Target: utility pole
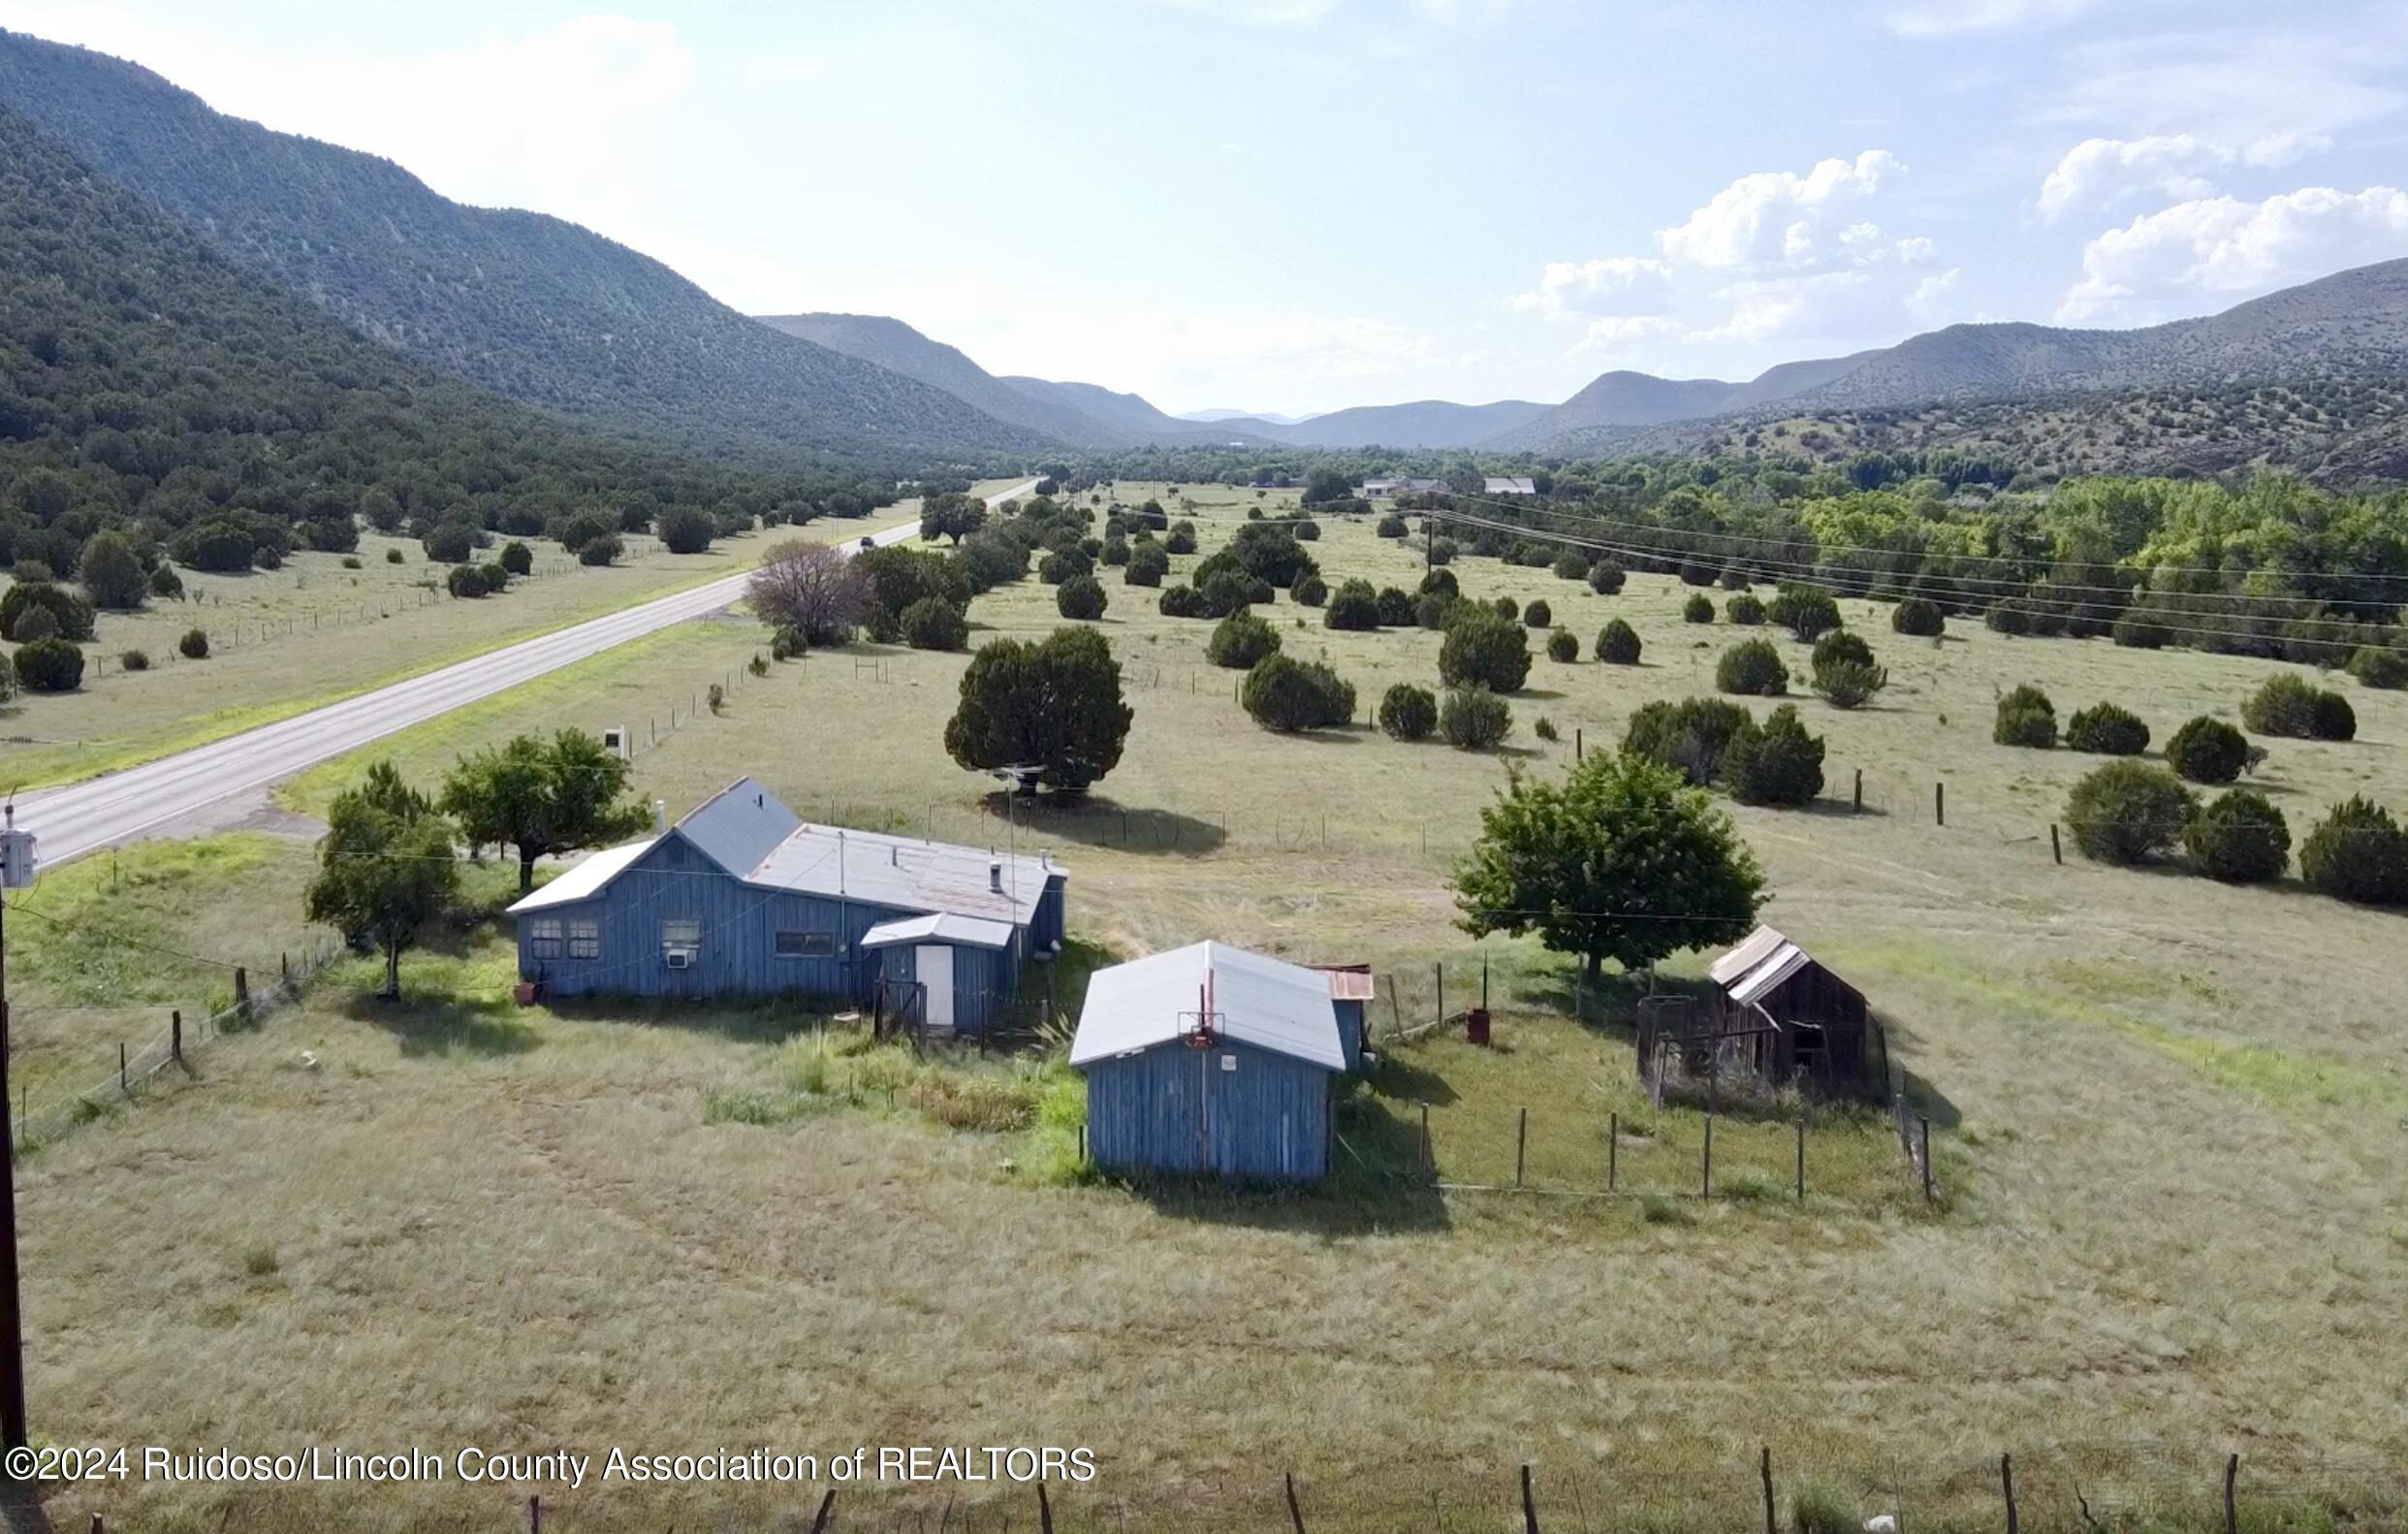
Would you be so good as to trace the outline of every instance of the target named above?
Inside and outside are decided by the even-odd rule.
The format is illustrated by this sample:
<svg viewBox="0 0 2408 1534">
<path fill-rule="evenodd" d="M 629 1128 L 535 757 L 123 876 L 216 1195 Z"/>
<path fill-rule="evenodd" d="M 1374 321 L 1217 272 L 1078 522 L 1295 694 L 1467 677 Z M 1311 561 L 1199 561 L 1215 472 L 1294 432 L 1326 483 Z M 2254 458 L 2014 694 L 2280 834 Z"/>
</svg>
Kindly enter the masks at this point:
<svg viewBox="0 0 2408 1534">
<path fill-rule="evenodd" d="M 10 1451 L 29 1444 L 23 1380 L 23 1334 L 19 1290 L 14 1177 L 15 1128 L 10 1118 L 9 1065 L 13 1049 L 5 977 L 5 930 L 0 924 L 0 1437 Z M 0 829 L 0 892 L 31 886 L 35 865 L 33 836 L 16 831 L 12 802 L 5 808 L 5 827 Z"/>
<path fill-rule="evenodd" d="M 1425 575 L 1434 568 L 1434 517 L 1425 509 L 1424 520 L 1425 543 Z"/>
</svg>

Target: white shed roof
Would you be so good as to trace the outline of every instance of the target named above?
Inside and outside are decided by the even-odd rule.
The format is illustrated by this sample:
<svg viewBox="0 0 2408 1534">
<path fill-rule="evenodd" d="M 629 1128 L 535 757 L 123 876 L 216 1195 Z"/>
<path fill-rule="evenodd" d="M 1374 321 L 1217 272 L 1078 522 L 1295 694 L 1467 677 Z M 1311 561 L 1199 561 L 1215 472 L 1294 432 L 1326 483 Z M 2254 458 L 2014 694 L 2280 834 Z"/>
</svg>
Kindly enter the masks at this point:
<svg viewBox="0 0 2408 1534">
<path fill-rule="evenodd" d="M 999 949 L 1008 946 L 1013 929 L 1009 923 L 949 913 L 938 913 L 888 921 L 870 928 L 860 940 L 859 947 L 872 948 L 919 943 L 952 944 Z"/>
<path fill-rule="evenodd" d="M 1736 1003 L 1749 1006 L 1780 986 L 1812 960 L 1802 948 L 1770 926 L 1760 926 L 1742 943 L 1710 965 L 1709 975 Z"/>
<path fill-rule="evenodd" d="M 657 839 L 650 838 L 592 853 L 508 908 L 515 914 L 586 900 L 596 894 L 628 866 L 651 848 Z"/>
<path fill-rule="evenodd" d="M 1194 1029 L 1205 987 L 1209 979 L 1216 1028 L 1223 1037 L 1343 1071 L 1346 1063 L 1327 975 L 1315 970 L 1208 941 L 1100 970 L 1091 976 L 1071 1052 L 1071 1064 L 1077 1067 L 1175 1040 Z"/>
</svg>

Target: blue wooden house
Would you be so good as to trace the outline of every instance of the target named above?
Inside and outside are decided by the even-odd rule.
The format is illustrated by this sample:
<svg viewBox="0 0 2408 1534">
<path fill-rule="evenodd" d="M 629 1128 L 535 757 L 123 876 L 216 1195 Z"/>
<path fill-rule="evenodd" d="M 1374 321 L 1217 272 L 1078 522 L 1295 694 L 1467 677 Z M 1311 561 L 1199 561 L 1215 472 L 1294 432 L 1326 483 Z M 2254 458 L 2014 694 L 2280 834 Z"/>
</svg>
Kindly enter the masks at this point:
<svg viewBox="0 0 2408 1534">
<path fill-rule="evenodd" d="M 1045 854 L 1028 856 L 805 822 L 748 777 L 739 781 L 650 838 L 594 853 L 513 905 L 521 975 L 555 998 L 602 995 L 698 999 L 780 995 L 887 1009 L 937 1033 L 979 1034 L 994 1025 L 1016 995 L 1024 965 L 1059 953 L 1064 934 L 1064 871 Z"/>
<path fill-rule="evenodd" d="M 1127 1173 L 1206 1174 L 1240 1180 L 1312 1180 L 1326 1175 L 1332 1131 L 1332 1076 L 1349 1066 L 1328 974 L 1208 941 L 1098 971 L 1091 976 L 1070 1057 L 1087 1077 L 1089 1152 L 1099 1167 Z"/>
</svg>

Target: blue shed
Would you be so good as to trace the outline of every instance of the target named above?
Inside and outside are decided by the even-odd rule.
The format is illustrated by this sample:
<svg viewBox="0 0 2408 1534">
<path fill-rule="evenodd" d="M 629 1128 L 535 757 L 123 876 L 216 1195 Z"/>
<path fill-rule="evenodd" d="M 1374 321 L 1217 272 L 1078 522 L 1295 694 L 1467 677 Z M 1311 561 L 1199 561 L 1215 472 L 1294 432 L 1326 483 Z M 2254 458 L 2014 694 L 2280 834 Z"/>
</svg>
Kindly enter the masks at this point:
<svg viewBox="0 0 2408 1534">
<path fill-rule="evenodd" d="M 725 997 L 786 995 L 903 1011 L 933 1032 L 975 1034 L 993 1027 L 1016 996 L 1024 964 L 1058 953 L 1063 938 L 1065 872 L 1043 853 L 1032 857 L 804 822 L 752 779 L 740 780 L 651 838 L 592 854 L 514 905 L 521 975 L 553 996 Z"/>
<path fill-rule="evenodd" d="M 1208 1174 L 1242 1180 L 1312 1180 L 1326 1175 L 1332 1128 L 1332 1075 L 1348 1065 L 1326 974 L 1208 941 L 1098 971 L 1091 976 L 1071 1052 L 1071 1063 L 1087 1075 L 1089 1154 L 1103 1168 L 1125 1172 Z"/>
</svg>

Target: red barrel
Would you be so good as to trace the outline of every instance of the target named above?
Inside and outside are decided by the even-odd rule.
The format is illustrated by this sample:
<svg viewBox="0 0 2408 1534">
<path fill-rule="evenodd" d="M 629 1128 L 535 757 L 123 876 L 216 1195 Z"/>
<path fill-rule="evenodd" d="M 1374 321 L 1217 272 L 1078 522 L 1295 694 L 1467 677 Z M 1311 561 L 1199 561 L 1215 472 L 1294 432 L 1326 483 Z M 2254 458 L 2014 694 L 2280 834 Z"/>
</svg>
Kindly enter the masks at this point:
<svg viewBox="0 0 2408 1534">
<path fill-rule="evenodd" d="M 1466 1040 L 1473 1045 L 1485 1046 L 1490 1043 L 1490 1015 L 1486 1007 L 1475 1007 L 1466 1012 Z"/>
</svg>

